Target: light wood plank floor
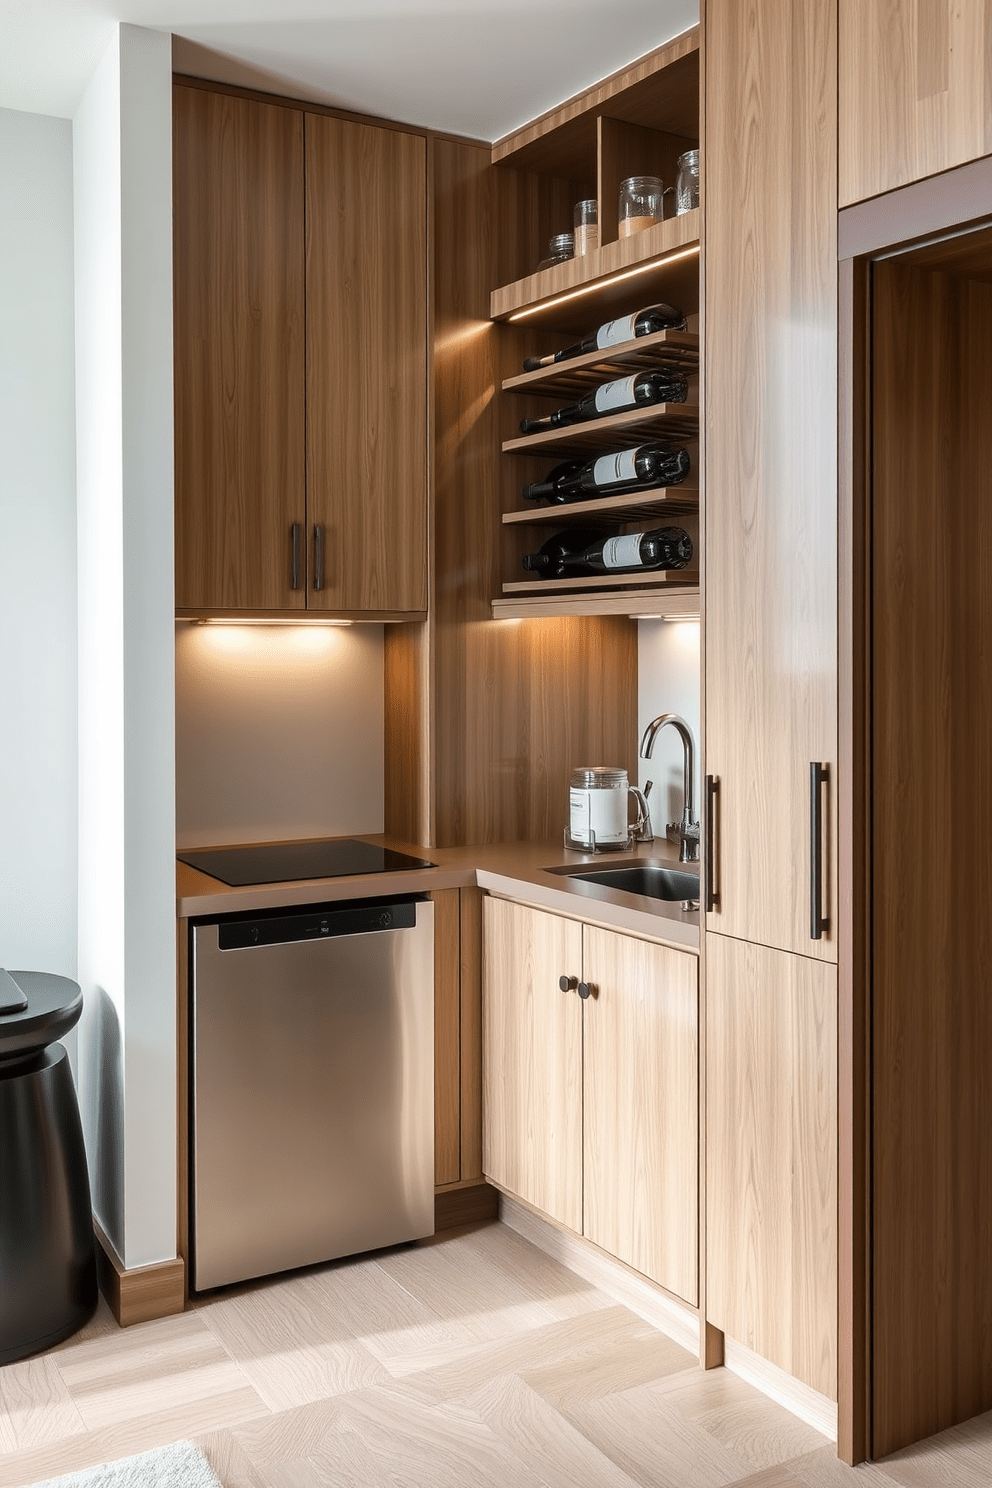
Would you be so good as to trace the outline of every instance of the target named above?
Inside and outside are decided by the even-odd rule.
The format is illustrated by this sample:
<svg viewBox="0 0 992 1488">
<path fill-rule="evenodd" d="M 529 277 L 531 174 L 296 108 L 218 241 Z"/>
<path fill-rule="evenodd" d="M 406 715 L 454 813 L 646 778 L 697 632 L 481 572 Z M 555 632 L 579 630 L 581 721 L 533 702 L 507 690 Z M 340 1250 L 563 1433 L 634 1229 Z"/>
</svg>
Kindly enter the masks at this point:
<svg viewBox="0 0 992 1488">
<path fill-rule="evenodd" d="M 703 1373 L 683 1349 L 500 1224 L 489 1226 L 215 1295 L 179 1317 L 119 1331 L 103 1304 L 85 1331 L 44 1356 L 0 1368 L 0 1485 L 24 1485 L 190 1436 L 206 1453 L 225 1488 L 568 1488 L 895 1488 L 986 1488 L 992 1481 L 992 1413 L 857 1472 L 841 1465 L 823 1437 L 724 1369 Z"/>
</svg>

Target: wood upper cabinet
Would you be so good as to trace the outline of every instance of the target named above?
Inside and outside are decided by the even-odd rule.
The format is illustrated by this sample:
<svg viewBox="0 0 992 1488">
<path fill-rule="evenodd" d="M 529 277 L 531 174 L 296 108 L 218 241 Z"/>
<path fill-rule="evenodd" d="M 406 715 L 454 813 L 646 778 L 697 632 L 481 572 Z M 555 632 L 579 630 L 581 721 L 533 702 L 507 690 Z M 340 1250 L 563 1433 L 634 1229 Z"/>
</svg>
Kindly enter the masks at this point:
<svg viewBox="0 0 992 1488">
<path fill-rule="evenodd" d="M 584 1172 L 583 1234 L 602 1248 L 695 1306 L 697 1295 L 698 1068 L 697 962 L 692 956 L 628 936 L 587 926 L 583 927 L 583 978 L 593 991 L 584 1008 L 583 1156 Z"/>
<path fill-rule="evenodd" d="M 706 429 L 705 634 L 705 771 L 718 778 L 714 841 L 706 844 L 717 902 L 706 928 L 836 962 L 837 527 L 836 0 L 806 0 L 770 5 L 760 0 L 706 0 L 706 124 L 705 407 Z M 829 777 L 818 802 L 823 826 L 820 910 L 830 925 L 821 939 L 811 939 L 811 761 L 826 764 Z"/>
<path fill-rule="evenodd" d="M 174 151 L 174 273 L 176 608 L 290 610 L 305 606 L 305 576 L 293 590 L 293 524 L 305 521 L 304 255 L 303 112 L 177 84 L 173 91 Z"/>
<path fill-rule="evenodd" d="M 582 1003 L 574 993 L 563 994 L 558 985 L 560 976 L 581 977 L 582 926 L 570 920 L 489 897 L 484 902 L 483 1057 L 483 1168 L 486 1176 L 575 1231 L 582 1231 Z"/>
<path fill-rule="evenodd" d="M 710 1323 L 826 1396 L 837 1399 L 837 977 L 835 967 L 717 935 L 706 936 L 707 1317 Z"/>
<path fill-rule="evenodd" d="M 992 0 L 969 0 L 953 4 L 948 0 L 839 0 L 839 201 L 843 207 L 992 153 Z"/>
<path fill-rule="evenodd" d="M 179 84 L 174 89 L 176 511 L 176 607 L 181 611 L 326 611 L 362 614 L 424 614 L 427 603 L 427 322 L 426 137 Z"/>
<path fill-rule="evenodd" d="M 426 142 L 425 137 L 309 113 L 306 122 L 307 302 L 307 480 L 311 551 L 310 609 L 419 611 L 427 607 L 427 319 Z"/>
<path fill-rule="evenodd" d="M 485 902 L 484 981 L 484 1173 L 488 1177 L 695 1306 L 697 1299 L 697 1160 L 698 1146 L 697 965 L 695 957 L 630 936 L 587 926 L 529 907 L 489 898 Z M 558 985 L 560 976 L 572 977 L 573 985 L 563 993 Z M 575 988 L 580 979 L 591 989 L 584 1001 Z"/>
</svg>

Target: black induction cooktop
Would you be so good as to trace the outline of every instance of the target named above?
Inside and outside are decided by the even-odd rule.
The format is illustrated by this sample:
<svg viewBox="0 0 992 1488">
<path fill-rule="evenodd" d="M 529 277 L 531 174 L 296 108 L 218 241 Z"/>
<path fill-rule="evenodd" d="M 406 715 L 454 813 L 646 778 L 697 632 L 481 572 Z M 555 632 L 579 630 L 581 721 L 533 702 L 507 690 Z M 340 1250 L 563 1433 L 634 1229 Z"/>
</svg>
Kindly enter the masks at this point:
<svg viewBox="0 0 992 1488">
<path fill-rule="evenodd" d="M 207 849 L 177 854 L 179 860 L 231 886 L 240 886 L 433 868 L 436 864 L 391 849 L 352 839 L 328 839 L 264 845 Z"/>
</svg>

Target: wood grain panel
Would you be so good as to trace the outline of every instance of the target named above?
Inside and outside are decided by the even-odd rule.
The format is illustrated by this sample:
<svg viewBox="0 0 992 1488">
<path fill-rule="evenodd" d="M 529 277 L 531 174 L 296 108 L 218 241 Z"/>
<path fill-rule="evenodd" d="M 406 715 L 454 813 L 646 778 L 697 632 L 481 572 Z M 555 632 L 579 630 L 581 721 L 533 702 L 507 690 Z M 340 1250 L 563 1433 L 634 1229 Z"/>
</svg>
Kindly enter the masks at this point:
<svg viewBox="0 0 992 1488">
<path fill-rule="evenodd" d="M 583 1234 L 601 1247 L 694 1306 L 697 1300 L 698 1055 L 697 958 L 630 937 L 587 926 L 583 927 L 583 979 L 594 989 L 584 1008 L 583 1134 L 584 1176 Z"/>
<path fill-rule="evenodd" d="M 992 3 L 988 0 L 839 0 L 839 199 L 842 207 L 992 153 Z"/>
<path fill-rule="evenodd" d="M 292 525 L 305 522 L 303 113 L 182 86 L 173 89 L 176 605 L 193 609 L 301 609 L 305 603 L 305 569 L 300 587 L 292 590 Z"/>
<path fill-rule="evenodd" d="M 987 285 L 914 270 L 895 260 L 875 266 L 873 280 L 872 767 L 873 1455 L 878 1456 L 990 1408 L 992 1400 L 992 1123 L 989 1118 L 988 1073 L 992 1051 L 992 942 L 988 910 L 992 889 L 992 792 L 988 768 L 992 747 L 992 595 L 988 580 L 992 559 L 992 431 L 990 427 L 992 291 Z"/>
<path fill-rule="evenodd" d="M 836 778 L 837 736 L 836 480 L 837 337 L 835 16 L 832 0 L 788 0 L 771 7 L 749 0 L 708 0 L 705 96 L 707 141 L 706 372 L 706 771 L 719 777 L 719 909 L 707 916 L 707 928 L 828 960 L 837 960 L 835 928 L 818 941 L 810 940 L 810 761 L 824 761 Z M 827 914 L 836 927 L 836 817 L 832 789 L 827 804 Z"/>
<path fill-rule="evenodd" d="M 311 573 L 308 603 L 311 609 L 424 610 L 427 602 L 427 387 L 426 140 L 422 137 L 317 115 L 306 115 L 307 407 L 307 489 Z M 314 528 L 324 527 L 323 589 L 315 590 Z"/>
<path fill-rule="evenodd" d="M 714 1326 L 829 1398 L 836 1399 L 837 1267 L 836 1098 L 836 970 L 827 964 L 712 934 L 707 935 L 706 997 L 707 1087 L 707 1316 Z"/>
<path fill-rule="evenodd" d="M 482 968 L 483 946 L 482 916 L 483 892 L 477 888 L 460 889 L 461 1013 L 461 1176 L 465 1183 L 482 1177 L 483 1078 L 482 1061 Z"/>
<path fill-rule="evenodd" d="M 579 1233 L 582 1227 L 582 1003 L 575 991 L 560 992 L 559 976 L 581 977 L 582 928 L 579 923 L 491 897 L 484 902 L 483 1048 L 484 1064 L 484 1175 Z"/>
<path fill-rule="evenodd" d="M 487 318 L 494 271 L 503 175 L 489 165 L 487 151 L 440 141 L 435 146 L 436 474 L 435 770 L 438 782 L 436 842 L 441 846 L 558 836 L 565 822 L 569 770 L 579 762 L 614 762 L 634 772 L 636 745 L 636 627 L 623 618 L 545 620 L 523 623 L 492 623 L 490 605 L 501 583 L 501 496 L 499 388 L 504 376 L 519 369 L 526 345 L 523 333 L 492 325 Z M 498 345 L 500 336 L 511 338 L 508 351 Z"/>
<path fill-rule="evenodd" d="M 383 634 L 384 654 L 384 831 L 407 842 L 428 844 L 433 840 L 431 756 L 430 641 L 428 625 L 417 623 L 384 626 Z"/>
<path fill-rule="evenodd" d="M 460 1106 L 461 1102 L 460 1013 L 460 974 L 461 970 L 459 890 L 433 891 L 429 896 L 434 905 L 434 1046 L 435 1072 L 434 1126 L 435 1140 L 435 1185 L 440 1186 L 459 1181 L 461 1164 Z"/>
</svg>

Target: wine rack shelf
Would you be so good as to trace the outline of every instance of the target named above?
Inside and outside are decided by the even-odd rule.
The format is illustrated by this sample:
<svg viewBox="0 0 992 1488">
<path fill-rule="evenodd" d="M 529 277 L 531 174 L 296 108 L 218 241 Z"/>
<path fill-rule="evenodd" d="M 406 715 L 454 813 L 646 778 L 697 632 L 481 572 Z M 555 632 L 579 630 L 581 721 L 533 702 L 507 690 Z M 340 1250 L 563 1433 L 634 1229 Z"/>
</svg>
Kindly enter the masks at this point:
<svg viewBox="0 0 992 1488">
<path fill-rule="evenodd" d="M 686 404 L 657 404 L 586 422 L 521 436 L 504 442 L 501 449 L 506 453 L 529 455 L 569 456 L 620 448 L 632 448 L 652 438 L 690 439 L 698 437 L 699 405 Z"/>
<path fill-rule="evenodd" d="M 700 614 L 700 597 L 698 587 L 687 586 L 679 589 L 628 590 L 605 593 L 588 592 L 573 594 L 530 594 L 497 599 L 492 602 L 493 619 L 532 619 L 546 617 L 567 616 L 625 615 L 633 618 L 698 619 Z"/>
<path fill-rule="evenodd" d="M 590 517 L 599 517 L 609 521 L 636 521 L 649 516 L 663 518 L 683 513 L 698 512 L 699 491 L 688 484 L 675 487 L 658 487 L 632 493 L 532 508 L 504 513 L 501 519 L 504 525 L 561 527 L 586 523 Z"/>
<path fill-rule="evenodd" d="M 699 577 L 698 572 L 686 569 L 648 572 L 641 570 L 637 572 L 584 575 L 580 577 L 548 580 L 542 579 L 515 581 L 502 584 L 503 595 L 518 595 L 537 590 L 547 594 L 565 594 L 604 588 L 613 591 L 629 587 L 641 589 L 647 587 L 693 587 L 698 593 Z"/>
<path fill-rule="evenodd" d="M 636 338 L 605 350 L 598 350 L 553 366 L 523 373 L 502 381 L 503 391 L 561 398 L 567 400 L 576 399 L 605 381 L 642 371 L 651 371 L 663 367 L 676 369 L 690 376 L 699 371 L 699 335 L 691 331 L 664 330 L 647 336 Z"/>
</svg>

